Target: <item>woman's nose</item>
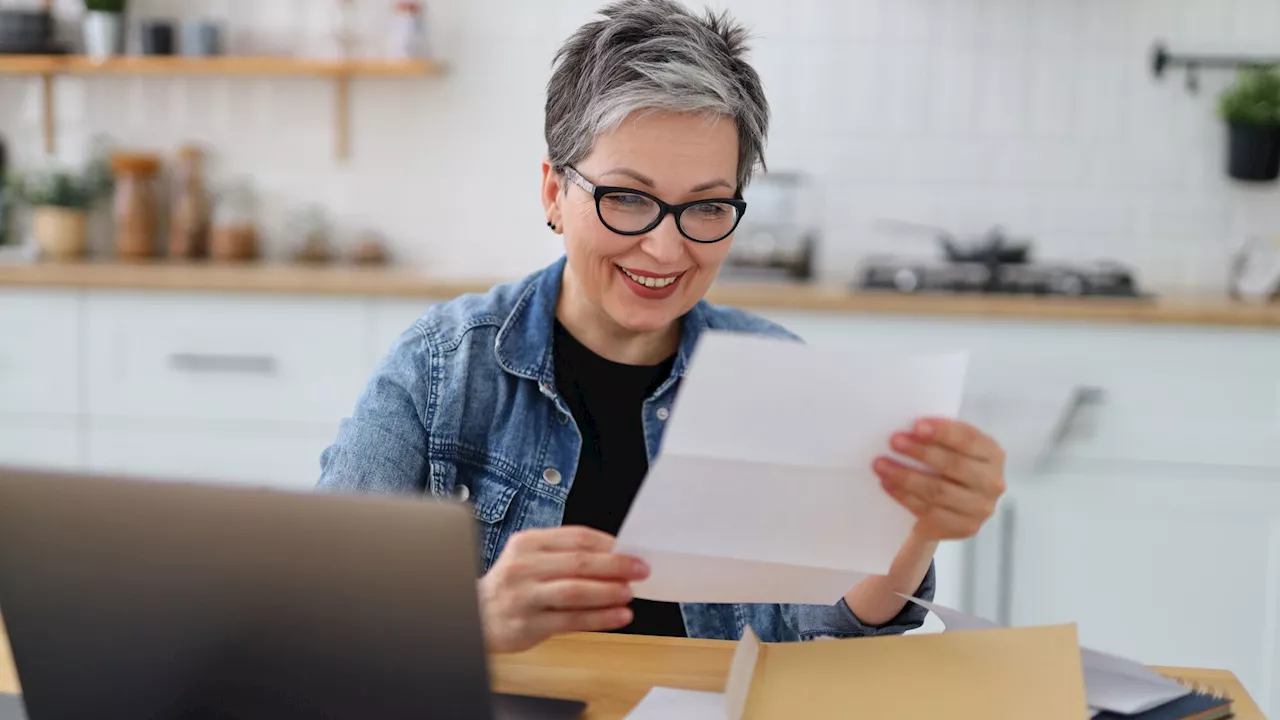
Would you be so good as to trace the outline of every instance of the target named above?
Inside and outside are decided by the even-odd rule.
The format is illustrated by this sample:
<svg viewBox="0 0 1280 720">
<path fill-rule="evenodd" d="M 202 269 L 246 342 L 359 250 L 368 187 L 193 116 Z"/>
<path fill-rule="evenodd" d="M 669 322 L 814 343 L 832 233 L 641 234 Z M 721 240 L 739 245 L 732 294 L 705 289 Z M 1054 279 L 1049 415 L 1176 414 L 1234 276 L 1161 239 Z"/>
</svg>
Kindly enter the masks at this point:
<svg viewBox="0 0 1280 720">
<path fill-rule="evenodd" d="M 641 249 L 659 263 L 666 265 L 675 264 L 681 260 L 685 252 L 685 239 L 679 230 L 674 215 L 668 215 L 658 226 L 644 236 L 640 244 Z"/>
</svg>

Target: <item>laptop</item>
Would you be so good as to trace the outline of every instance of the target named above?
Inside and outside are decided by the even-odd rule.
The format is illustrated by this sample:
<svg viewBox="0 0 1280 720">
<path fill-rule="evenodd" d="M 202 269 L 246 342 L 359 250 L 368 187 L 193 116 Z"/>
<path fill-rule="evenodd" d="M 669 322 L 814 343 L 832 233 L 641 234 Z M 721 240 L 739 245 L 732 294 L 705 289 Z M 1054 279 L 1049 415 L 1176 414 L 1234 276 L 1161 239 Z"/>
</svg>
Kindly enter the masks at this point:
<svg viewBox="0 0 1280 720">
<path fill-rule="evenodd" d="M 0 471 L 0 611 L 8 630 L 30 720 L 172 718 L 211 720 L 250 718 L 556 720 L 580 717 L 585 702 L 491 694 L 476 593 L 478 558 L 474 518 L 463 506 L 418 498 L 299 493 L 199 484 Z M 0 713 L 18 707 L 10 698 L 0 705 Z"/>
</svg>

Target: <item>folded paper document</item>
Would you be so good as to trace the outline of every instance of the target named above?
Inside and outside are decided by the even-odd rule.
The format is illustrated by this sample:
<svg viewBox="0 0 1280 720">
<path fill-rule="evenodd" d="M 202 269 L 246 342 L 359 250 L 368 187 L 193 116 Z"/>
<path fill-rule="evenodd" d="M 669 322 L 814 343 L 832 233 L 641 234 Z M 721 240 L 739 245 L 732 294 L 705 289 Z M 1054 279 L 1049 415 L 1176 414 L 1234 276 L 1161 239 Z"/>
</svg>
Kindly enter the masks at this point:
<svg viewBox="0 0 1280 720">
<path fill-rule="evenodd" d="M 1075 626 L 1065 625 L 1033 628 L 997 629 L 978 632 L 876 637 L 802 643 L 761 644 L 749 629 L 738 645 L 723 695 L 656 688 L 630 713 L 627 720 L 761 720 L 875 718 L 981 718 L 985 720 L 1081 720 L 1087 713 Z"/>
<path fill-rule="evenodd" d="M 891 434 L 908 429 L 922 416 L 956 417 L 960 408 L 967 363 L 966 354 L 886 355 L 819 350 L 796 342 L 711 331 L 702 336 L 669 421 L 661 449 L 619 532 L 618 550 L 645 559 L 653 569 L 648 580 L 633 585 L 638 598 L 680 602 L 833 604 L 867 574 L 885 574 L 912 529 L 914 517 L 886 493 L 871 468 L 876 457 L 888 453 Z"/>
</svg>

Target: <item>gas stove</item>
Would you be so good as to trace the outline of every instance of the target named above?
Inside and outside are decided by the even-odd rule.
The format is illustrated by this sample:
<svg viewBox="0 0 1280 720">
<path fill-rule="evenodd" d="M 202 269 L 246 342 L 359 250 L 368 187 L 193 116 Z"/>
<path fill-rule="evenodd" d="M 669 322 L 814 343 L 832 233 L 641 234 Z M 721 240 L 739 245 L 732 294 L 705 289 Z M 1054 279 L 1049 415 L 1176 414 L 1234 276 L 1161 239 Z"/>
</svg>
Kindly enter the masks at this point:
<svg viewBox="0 0 1280 720">
<path fill-rule="evenodd" d="M 1120 264 L 1105 262 L 1090 264 L 1070 264 L 975 262 L 938 262 L 897 258 L 871 258 L 864 263 L 854 286 L 863 291 L 885 291 L 906 294 L 987 294 L 1134 298 L 1143 297 L 1131 272 Z"/>
</svg>

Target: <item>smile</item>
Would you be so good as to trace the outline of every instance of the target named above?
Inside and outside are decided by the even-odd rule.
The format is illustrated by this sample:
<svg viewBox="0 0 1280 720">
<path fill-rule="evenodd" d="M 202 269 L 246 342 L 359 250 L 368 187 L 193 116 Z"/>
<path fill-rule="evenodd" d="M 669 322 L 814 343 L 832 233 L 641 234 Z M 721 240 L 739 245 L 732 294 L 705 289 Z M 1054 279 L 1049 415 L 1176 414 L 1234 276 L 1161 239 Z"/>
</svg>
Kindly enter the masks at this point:
<svg viewBox="0 0 1280 720">
<path fill-rule="evenodd" d="M 638 284 L 651 289 L 662 289 L 671 286 L 679 280 L 683 273 L 677 275 L 666 277 L 641 276 L 619 266 L 619 268 L 629 279 Z"/>
</svg>

